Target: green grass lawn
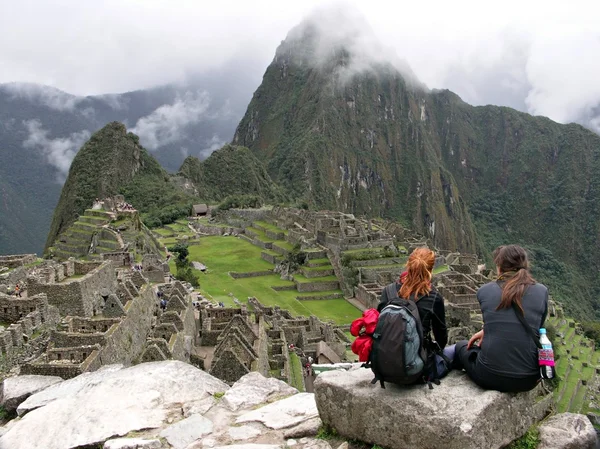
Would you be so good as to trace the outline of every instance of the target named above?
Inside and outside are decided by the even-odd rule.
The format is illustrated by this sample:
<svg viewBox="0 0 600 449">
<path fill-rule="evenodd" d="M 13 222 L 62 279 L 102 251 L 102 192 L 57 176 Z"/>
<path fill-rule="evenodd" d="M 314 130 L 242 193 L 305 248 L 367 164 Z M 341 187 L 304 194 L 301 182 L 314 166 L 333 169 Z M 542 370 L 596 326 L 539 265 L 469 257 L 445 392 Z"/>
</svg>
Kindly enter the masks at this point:
<svg viewBox="0 0 600 449">
<path fill-rule="evenodd" d="M 287 235 L 289 231 L 279 228 L 273 224 L 263 221 L 257 221 L 253 223 L 255 223 L 261 227 L 267 230 L 269 230 L 275 232 L 281 232 L 285 235 Z"/>
<path fill-rule="evenodd" d="M 298 356 L 295 352 L 289 352 L 290 364 L 290 377 L 291 385 L 297 389 L 301 392 L 305 391 L 304 385 L 302 369 L 301 362 Z"/>
<path fill-rule="evenodd" d="M 279 247 L 288 251 L 292 251 L 294 247 L 295 246 L 286 241 L 280 240 L 276 241 L 273 241 L 273 244 Z"/>
<path fill-rule="evenodd" d="M 174 236 L 174 231 L 169 229 L 161 228 L 157 228 L 153 229 L 153 231 L 161 236 L 170 237 L 170 236 Z"/>
<path fill-rule="evenodd" d="M 200 290 L 203 294 L 208 295 L 215 301 L 222 301 L 229 306 L 234 306 L 233 297 L 228 294 L 231 293 L 242 302 L 246 302 L 249 296 L 256 296 L 262 304 L 269 306 L 278 305 L 294 314 L 307 316 L 314 314 L 325 320 L 331 319 L 337 324 L 348 324 L 360 315 L 360 311 L 343 299 L 297 301 L 296 296 L 300 295 L 296 290 L 284 291 L 275 291 L 270 286 L 278 286 L 295 285 L 292 282 L 280 279 L 278 274 L 238 279 L 232 279 L 228 271 L 244 272 L 259 271 L 272 269 L 273 265 L 261 259 L 260 254 L 262 249 L 244 240 L 232 236 L 226 237 L 210 236 L 200 238 L 200 244 L 189 247 L 190 254 L 189 258 L 193 261 L 198 261 L 206 265 L 208 269 L 207 275 L 196 270 L 200 284 Z M 174 262 L 171 261 L 171 271 L 175 272 Z"/>
<path fill-rule="evenodd" d="M 447 271 L 449 270 L 449 266 L 447 265 L 443 265 L 439 267 L 438 267 L 433 270 L 433 274 L 435 274 Z"/>
<path fill-rule="evenodd" d="M 256 237 L 259 240 L 263 242 L 273 242 L 276 240 L 271 238 L 267 237 L 265 232 L 257 228 L 249 228 Z M 248 235 L 250 237 L 251 237 L 249 233 Z"/>
<path fill-rule="evenodd" d="M 308 278 L 299 274 L 294 274 L 293 276 L 296 281 L 300 283 L 322 282 L 326 282 L 337 281 L 337 277 L 333 275 L 321 277 Z"/>
</svg>

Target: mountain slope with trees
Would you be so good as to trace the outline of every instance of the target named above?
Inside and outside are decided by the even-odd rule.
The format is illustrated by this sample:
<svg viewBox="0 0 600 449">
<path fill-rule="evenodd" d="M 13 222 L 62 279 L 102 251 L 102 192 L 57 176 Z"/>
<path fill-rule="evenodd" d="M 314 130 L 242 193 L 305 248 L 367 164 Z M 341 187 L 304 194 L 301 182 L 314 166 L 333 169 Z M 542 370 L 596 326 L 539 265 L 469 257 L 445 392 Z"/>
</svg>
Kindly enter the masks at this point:
<svg viewBox="0 0 600 449">
<path fill-rule="evenodd" d="M 487 258 L 495 245 L 510 242 L 526 244 L 536 259 L 534 272 L 568 303 L 566 308 L 580 316 L 589 314 L 598 316 L 600 254 L 597 250 L 600 231 L 600 137 L 578 125 L 563 125 L 501 106 L 472 107 L 450 91 L 430 91 L 390 63 L 367 60 L 353 52 L 352 35 L 327 41 L 320 26 L 306 21 L 291 32 L 279 48 L 235 133 L 234 144 L 246 146 L 265 164 L 272 179 L 314 208 L 338 209 L 353 213 L 398 219 L 432 238 L 438 247 L 478 253 Z"/>
</svg>

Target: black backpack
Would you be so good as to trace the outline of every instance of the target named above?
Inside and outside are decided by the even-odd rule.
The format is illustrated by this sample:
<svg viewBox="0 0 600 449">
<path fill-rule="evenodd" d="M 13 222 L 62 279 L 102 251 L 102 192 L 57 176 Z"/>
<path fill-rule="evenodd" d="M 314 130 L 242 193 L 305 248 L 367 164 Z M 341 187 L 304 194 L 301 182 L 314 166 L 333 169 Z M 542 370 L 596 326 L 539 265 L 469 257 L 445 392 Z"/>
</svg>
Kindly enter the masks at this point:
<svg viewBox="0 0 600 449">
<path fill-rule="evenodd" d="M 380 382 L 381 387 L 385 388 L 384 382 L 388 382 L 403 385 L 413 384 L 420 380 L 426 380 L 430 386 L 430 376 L 426 374 L 430 369 L 431 359 L 424 348 L 422 324 L 415 301 L 399 298 L 396 283 L 392 283 L 386 287 L 387 296 L 390 301 L 381 311 L 373 337 L 373 343 L 369 361 L 365 366 L 371 368 L 375 376 L 372 383 Z"/>
</svg>

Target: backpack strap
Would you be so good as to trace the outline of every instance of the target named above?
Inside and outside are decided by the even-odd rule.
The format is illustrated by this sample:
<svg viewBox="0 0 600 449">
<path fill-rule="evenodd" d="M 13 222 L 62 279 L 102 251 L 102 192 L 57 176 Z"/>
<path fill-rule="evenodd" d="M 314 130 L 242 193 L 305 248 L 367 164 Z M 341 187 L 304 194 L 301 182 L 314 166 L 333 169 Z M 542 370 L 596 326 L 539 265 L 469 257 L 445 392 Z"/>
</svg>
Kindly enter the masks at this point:
<svg viewBox="0 0 600 449">
<path fill-rule="evenodd" d="M 385 290 L 386 294 L 388 301 L 389 302 L 390 302 L 395 299 L 398 298 L 398 291 L 396 282 L 393 283 L 389 284 L 385 287 Z"/>
<path fill-rule="evenodd" d="M 541 344 L 538 336 L 536 336 L 530 325 L 526 322 L 523 314 L 514 302 L 512 302 L 511 305 L 517 317 L 525 329 L 536 345 L 537 349 L 543 349 Z"/>
</svg>

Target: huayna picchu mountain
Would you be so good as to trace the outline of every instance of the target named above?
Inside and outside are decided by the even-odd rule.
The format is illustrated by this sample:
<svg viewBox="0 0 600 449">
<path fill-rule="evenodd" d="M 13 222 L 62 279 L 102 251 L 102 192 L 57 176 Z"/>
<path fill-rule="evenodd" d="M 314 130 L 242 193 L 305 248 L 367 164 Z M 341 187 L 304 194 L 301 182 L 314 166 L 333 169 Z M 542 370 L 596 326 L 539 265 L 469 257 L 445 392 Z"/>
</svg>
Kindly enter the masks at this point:
<svg viewBox="0 0 600 449">
<path fill-rule="evenodd" d="M 108 197 L 121 193 L 125 194 L 128 201 L 141 211 L 145 212 L 157 207 L 184 202 L 192 203 L 192 199 L 174 184 L 168 174 L 160 165 L 140 144 L 137 136 L 128 132 L 123 124 L 113 121 L 91 136 L 90 140 L 84 144 L 73 160 L 57 206 L 54 213 L 50 231 L 46 243 L 46 249 L 52 245 L 57 236 L 77 220 L 78 216 L 91 206 L 95 199 Z"/>
<path fill-rule="evenodd" d="M 231 195 L 254 195 L 262 201 L 277 203 L 286 199 L 286 195 L 270 178 L 261 162 L 247 148 L 227 145 L 202 162 L 193 157 L 188 157 L 184 162 L 178 175 L 170 175 L 160 165 L 140 144 L 138 136 L 126 130 L 123 124 L 113 121 L 93 135 L 84 145 L 73 160 L 55 212 L 46 245 L 46 250 L 54 244 L 57 238 L 91 206 L 96 198 L 101 199 L 123 193 L 127 202 L 142 213 L 142 217 L 149 226 L 159 226 L 180 217 L 189 215 L 193 202 L 218 202 Z"/>
<path fill-rule="evenodd" d="M 543 117 L 534 117 L 502 106 L 472 107 L 450 91 L 430 91 L 389 63 L 369 58 L 362 45 L 364 30 L 338 31 L 334 37 L 315 21 L 308 21 L 293 29 L 279 47 L 237 130 L 232 143 L 248 147 L 267 167 L 269 175 L 295 197 L 315 208 L 339 209 L 353 213 L 399 219 L 432 238 L 438 246 L 487 255 L 496 244 L 514 242 L 525 244 L 533 251 L 536 273 L 550 284 L 555 294 L 572 299 L 568 308 L 580 314 L 598 315 L 600 253 L 597 248 L 600 229 L 600 137 L 578 125 L 561 125 Z"/>
</svg>

